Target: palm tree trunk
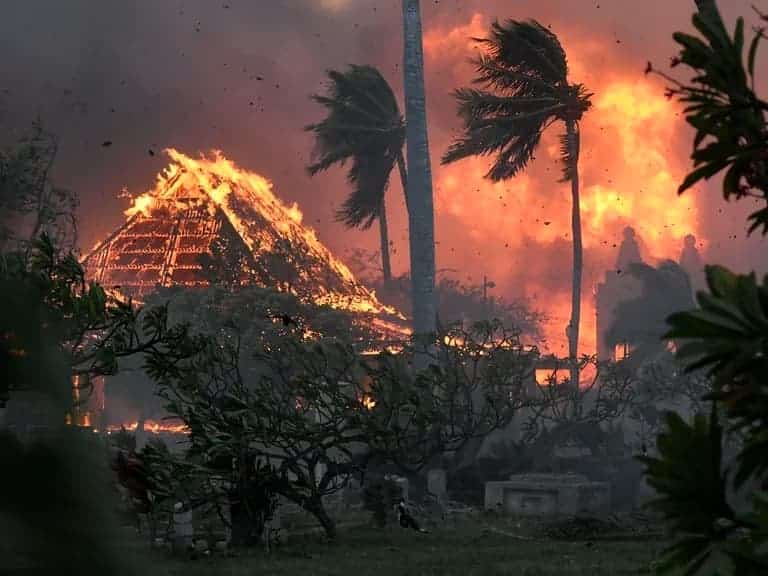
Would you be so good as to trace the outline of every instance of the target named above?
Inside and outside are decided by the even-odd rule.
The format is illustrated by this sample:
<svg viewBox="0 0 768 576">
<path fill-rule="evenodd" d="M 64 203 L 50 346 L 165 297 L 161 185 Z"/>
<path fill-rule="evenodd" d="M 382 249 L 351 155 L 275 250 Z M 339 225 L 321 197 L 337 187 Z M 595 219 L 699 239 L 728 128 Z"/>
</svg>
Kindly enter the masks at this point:
<svg viewBox="0 0 768 576">
<path fill-rule="evenodd" d="M 571 318 L 568 328 L 570 375 L 572 384 L 578 385 L 579 381 L 578 358 L 578 351 L 583 257 L 580 212 L 579 178 L 578 165 L 580 142 L 580 135 L 577 123 L 571 120 L 567 122 L 566 126 L 568 143 L 571 148 L 570 153 L 570 160 L 572 164 L 569 171 L 571 176 L 572 206 L 573 263 L 572 304 Z"/>
<path fill-rule="evenodd" d="M 406 167 L 402 152 L 398 154 L 397 162 L 400 178 L 402 188 L 407 211 L 410 215 L 410 209 L 408 192 L 407 185 L 408 180 Z"/>
<path fill-rule="evenodd" d="M 431 169 L 427 133 L 426 104 L 424 83 L 422 33 L 419 0 L 403 0 L 404 36 L 404 76 L 406 119 L 407 162 L 408 168 L 407 193 L 409 208 L 409 238 L 412 287 L 414 340 L 417 345 L 417 353 L 414 359 L 414 369 L 424 368 L 428 365 L 427 348 L 434 337 L 436 325 L 435 274 L 434 215 Z"/>
<path fill-rule="evenodd" d="M 391 281 L 392 276 L 391 269 L 389 246 L 388 227 L 385 200 L 382 196 L 381 205 L 379 211 L 380 246 L 383 277 L 385 285 L 388 285 Z"/>
</svg>

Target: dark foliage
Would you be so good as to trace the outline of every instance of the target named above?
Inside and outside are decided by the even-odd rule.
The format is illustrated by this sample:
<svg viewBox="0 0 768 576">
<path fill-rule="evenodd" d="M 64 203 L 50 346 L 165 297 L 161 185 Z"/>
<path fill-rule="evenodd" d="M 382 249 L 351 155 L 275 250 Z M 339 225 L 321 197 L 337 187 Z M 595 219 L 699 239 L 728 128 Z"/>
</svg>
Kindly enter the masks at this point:
<svg viewBox="0 0 768 576">
<path fill-rule="evenodd" d="M 677 539 L 667 552 L 664 568 L 671 571 L 683 566 L 689 575 L 713 573 L 712 563 L 727 557 L 730 573 L 747 575 L 760 573 L 768 568 L 768 557 L 763 550 L 766 537 L 765 491 L 768 468 L 766 429 L 768 425 L 768 391 L 765 380 L 768 345 L 768 281 L 758 284 L 754 275 L 738 276 L 720 267 L 709 266 L 707 270 L 709 292 L 698 293 L 699 309 L 675 314 L 669 318 L 671 329 L 666 336 L 682 343 L 677 354 L 686 363 L 688 371 L 707 370 L 711 378 L 712 392 L 705 397 L 713 402 L 712 415 L 709 420 L 699 415 L 691 426 L 674 414 L 667 416 L 667 429 L 658 439 L 659 457 L 645 459 L 649 481 L 660 495 L 656 505 L 672 523 Z M 763 490 L 755 495 L 751 514 L 737 514 L 727 498 L 727 489 L 732 479 L 737 489 L 752 482 Z M 717 418 L 720 409 L 727 420 L 728 430 L 742 438 L 736 462 L 726 470 L 722 449 L 723 432 Z"/>
<path fill-rule="evenodd" d="M 673 66 L 685 65 L 694 73 L 691 83 L 682 83 L 665 74 L 660 74 L 672 83 L 667 94 L 684 103 L 687 122 L 696 130 L 692 155 L 694 169 L 679 187 L 680 194 L 702 181 L 724 171 L 723 194 L 726 200 L 753 197 L 768 203 L 768 132 L 765 119 L 768 103 L 755 94 L 755 78 L 758 46 L 765 37 L 765 27 L 757 28 L 749 46 L 745 45 L 744 18 L 738 18 L 733 35 L 728 33 L 714 1 L 706 0 L 701 3 L 702 7 L 693 17 L 693 24 L 700 36 L 680 32 L 674 33 L 674 39 L 682 47 L 679 55 L 673 59 Z M 762 228 L 762 234 L 768 233 L 768 206 L 751 214 L 749 232 Z M 762 22 L 768 22 L 768 17 L 759 13 Z"/>
<path fill-rule="evenodd" d="M 490 38 L 475 40 L 488 50 L 475 61 L 478 76 L 475 82 L 486 89 L 460 89 L 455 93 L 459 106 L 459 114 L 464 124 L 465 135 L 454 143 L 443 157 L 443 163 L 449 163 L 470 156 L 495 154 L 495 161 L 487 176 L 494 181 L 508 179 L 524 169 L 533 156 L 544 130 L 556 121 L 578 123 L 583 115 L 590 107 L 590 95 L 582 84 L 568 84 L 568 69 L 566 55 L 556 36 L 545 27 L 533 20 L 524 22 L 509 20 L 504 23 L 493 23 Z M 576 149 L 565 135 L 562 144 L 563 174 L 564 180 L 572 180 L 576 160 L 573 156 Z"/>
<path fill-rule="evenodd" d="M 379 216 L 391 171 L 402 157 L 402 151 L 405 140 L 405 127 L 396 98 L 390 86 L 378 70 L 370 66 L 353 65 L 343 72 L 332 70 L 327 73 L 330 80 L 327 95 L 316 95 L 312 98 L 328 110 L 328 117 L 320 123 L 310 125 L 306 129 L 314 134 L 316 139 L 314 161 L 308 168 L 311 175 L 326 170 L 335 164 L 351 163 L 347 178 L 354 190 L 338 212 L 338 218 L 349 227 L 369 228 Z"/>
</svg>

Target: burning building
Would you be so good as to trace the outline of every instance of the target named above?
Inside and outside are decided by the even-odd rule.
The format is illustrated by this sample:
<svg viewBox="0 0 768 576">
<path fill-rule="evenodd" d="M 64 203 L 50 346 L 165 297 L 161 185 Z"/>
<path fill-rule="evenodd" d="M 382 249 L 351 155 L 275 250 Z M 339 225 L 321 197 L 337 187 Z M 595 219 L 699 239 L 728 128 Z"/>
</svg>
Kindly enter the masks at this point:
<svg viewBox="0 0 768 576">
<path fill-rule="evenodd" d="M 302 224 L 302 213 L 296 205 L 286 206 L 274 195 L 270 182 L 261 176 L 239 169 L 218 151 L 209 158 L 192 159 L 175 150 L 168 150 L 172 163 L 158 178 L 154 189 L 134 199 L 125 223 L 92 250 L 82 261 L 90 279 L 138 300 L 162 286 L 204 287 L 214 283 L 226 283 L 233 286 L 256 285 L 291 293 L 303 300 L 369 316 L 384 334 L 405 335 L 404 317 L 393 308 L 383 305 L 372 292 L 357 281 L 347 266 L 335 257 L 318 239 L 314 231 Z"/>
<path fill-rule="evenodd" d="M 287 206 L 273 193 L 271 183 L 261 176 L 240 169 L 219 152 L 195 160 L 175 150 L 166 150 L 172 162 L 159 176 L 153 189 L 134 199 L 126 214 L 126 222 L 96 246 L 82 259 L 88 277 L 139 302 L 160 287 L 183 286 L 192 289 L 218 284 L 233 287 L 255 285 L 293 294 L 303 301 L 347 311 L 368 324 L 372 332 L 384 342 L 404 339 L 409 333 L 403 315 L 380 302 L 374 293 L 357 281 L 347 266 L 333 255 L 319 240 L 314 231 L 302 224 L 302 214 L 296 205 Z"/>
</svg>

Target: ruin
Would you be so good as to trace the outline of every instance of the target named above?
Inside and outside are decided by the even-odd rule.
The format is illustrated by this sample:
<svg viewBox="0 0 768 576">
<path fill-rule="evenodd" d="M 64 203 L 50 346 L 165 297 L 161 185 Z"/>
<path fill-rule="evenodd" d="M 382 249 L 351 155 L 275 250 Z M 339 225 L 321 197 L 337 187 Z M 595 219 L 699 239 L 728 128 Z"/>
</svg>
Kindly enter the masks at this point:
<svg viewBox="0 0 768 576">
<path fill-rule="evenodd" d="M 607 513 L 610 506 L 610 487 L 608 483 L 590 481 L 584 476 L 576 474 L 522 474 L 512 476 L 506 481 L 487 482 L 485 486 L 485 509 L 523 516 L 531 515 L 542 516 L 589 514 L 599 515 Z"/>
<path fill-rule="evenodd" d="M 158 177 L 153 189 L 134 199 L 123 224 L 92 249 L 81 261 L 88 277 L 112 293 L 141 303 L 160 287 L 181 286 L 194 290 L 217 284 L 232 290 L 245 286 L 265 287 L 292 294 L 302 301 L 352 313 L 354 322 L 363 324 L 382 347 L 407 338 L 410 332 L 405 317 L 395 309 L 381 303 L 374 293 L 358 282 L 347 266 L 333 255 L 320 241 L 313 230 L 302 223 L 302 214 L 296 205 L 287 206 L 272 192 L 272 183 L 257 174 L 241 170 L 219 152 L 195 160 L 175 150 L 166 150 L 172 162 Z M 104 408 L 103 383 L 99 381 L 99 408 L 85 407 L 68 418 L 72 424 L 95 427 Z M 147 423 L 133 423 L 128 430 L 148 429 Z M 177 431 L 164 424 L 148 431 Z"/>
</svg>

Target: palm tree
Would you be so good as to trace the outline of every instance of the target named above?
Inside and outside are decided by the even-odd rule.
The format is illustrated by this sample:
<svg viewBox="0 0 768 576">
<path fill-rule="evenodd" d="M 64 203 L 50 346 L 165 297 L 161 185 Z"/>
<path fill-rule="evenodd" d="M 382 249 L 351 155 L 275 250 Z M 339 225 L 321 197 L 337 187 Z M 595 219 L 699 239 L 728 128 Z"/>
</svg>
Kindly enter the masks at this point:
<svg viewBox="0 0 768 576">
<path fill-rule="evenodd" d="M 405 93 L 407 156 L 409 174 L 407 185 L 409 204 L 409 229 L 414 335 L 416 341 L 422 340 L 425 345 L 436 332 L 435 269 L 434 216 L 432 182 L 427 130 L 421 18 L 419 0 L 403 0 L 404 44 L 404 89 Z M 425 367 L 426 356 L 417 354 L 413 364 L 417 369 Z"/>
<path fill-rule="evenodd" d="M 396 98 L 390 86 L 377 69 L 370 66 L 353 66 L 344 72 L 332 70 L 328 72 L 330 83 L 327 95 L 313 95 L 313 99 L 328 109 L 328 115 L 322 122 L 307 126 L 306 130 L 315 133 L 314 161 L 307 169 L 312 176 L 337 164 L 352 162 L 346 178 L 354 188 L 337 214 L 337 218 L 350 228 L 369 229 L 375 220 L 379 221 L 383 276 L 386 283 L 391 281 L 391 271 L 385 195 L 392 169 L 397 164 L 404 192 L 406 188 L 406 172 L 402 150 L 405 139 L 405 126 Z"/>
<path fill-rule="evenodd" d="M 591 95 L 582 84 L 569 84 L 566 55 L 556 35 L 534 20 L 524 22 L 509 20 L 502 25 L 497 22 L 492 25 L 490 39 L 474 39 L 489 50 L 475 61 L 478 76 L 474 81 L 484 89 L 461 88 L 455 92 L 464 126 L 464 135 L 451 145 L 441 161 L 446 164 L 471 156 L 495 155 L 494 162 L 486 177 L 496 182 L 513 177 L 525 168 L 533 156 L 545 129 L 559 120 L 565 124 L 565 132 L 561 137 L 561 157 L 564 167 L 562 182 L 571 182 L 572 203 L 573 265 L 572 312 L 567 331 L 572 382 L 578 378 L 577 366 L 582 272 L 582 247 L 579 196 L 578 166 L 580 143 L 579 121 L 591 105 Z"/>
</svg>

